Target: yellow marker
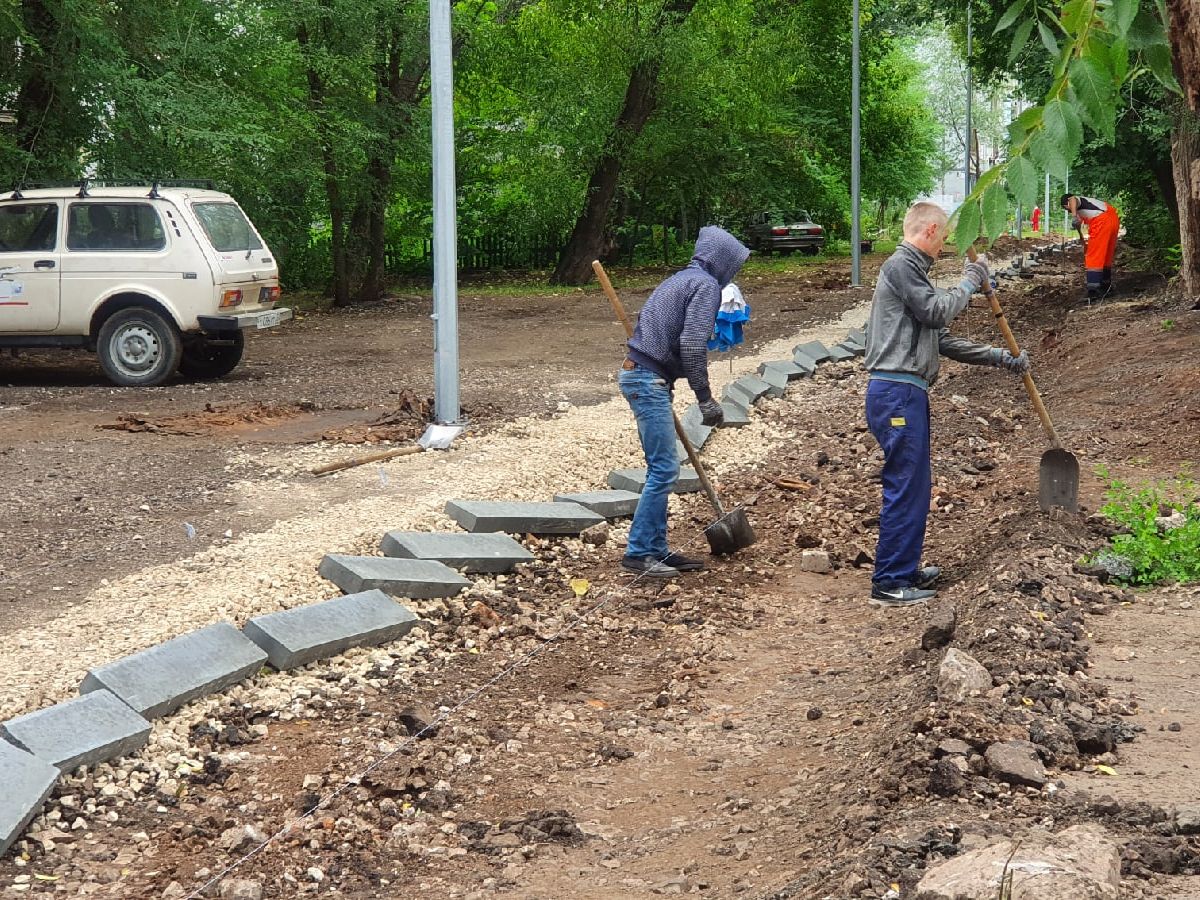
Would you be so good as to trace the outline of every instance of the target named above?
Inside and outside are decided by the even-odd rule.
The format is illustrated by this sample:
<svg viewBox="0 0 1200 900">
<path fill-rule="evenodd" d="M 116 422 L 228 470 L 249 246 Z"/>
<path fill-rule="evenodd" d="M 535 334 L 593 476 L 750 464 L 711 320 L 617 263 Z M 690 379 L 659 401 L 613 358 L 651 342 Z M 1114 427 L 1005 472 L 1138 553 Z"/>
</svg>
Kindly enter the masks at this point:
<svg viewBox="0 0 1200 900">
<path fill-rule="evenodd" d="M 906 424 L 906 419 L 903 417 L 892 417 L 890 420 L 890 425 L 893 427 L 904 427 Z"/>
<path fill-rule="evenodd" d="M 577 578 L 569 582 L 570 586 L 578 597 L 583 598 L 589 591 L 590 587 L 590 583 L 587 579 Z"/>
<path fill-rule="evenodd" d="M 1116 776 L 1117 774 L 1116 770 L 1108 766 L 1098 764 L 1093 767 L 1096 773 L 1109 776 Z"/>
</svg>

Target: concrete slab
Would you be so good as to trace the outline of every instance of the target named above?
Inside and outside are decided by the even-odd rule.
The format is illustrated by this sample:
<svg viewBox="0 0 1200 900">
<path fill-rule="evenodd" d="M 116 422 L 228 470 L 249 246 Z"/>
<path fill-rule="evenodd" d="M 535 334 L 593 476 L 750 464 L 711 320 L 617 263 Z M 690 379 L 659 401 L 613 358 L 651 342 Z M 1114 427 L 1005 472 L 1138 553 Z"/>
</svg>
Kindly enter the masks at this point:
<svg viewBox="0 0 1200 900">
<path fill-rule="evenodd" d="M 248 621 L 244 629 L 245 635 L 265 652 L 271 665 L 282 671 L 334 656 L 352 647 L 376 646 L 396 640 L 408 633 L 419 621 L 417 616 L 380 590 L 370 590 L 257 617 Z"/>
<path fill-rule="evenodd" d="M 713 431 L 712 427 L 703 424 L 701 413 L 697 404 L 691 404 L 680 418 L 685 433 L 697 451 L 701 450 Z M 680 459 L 685 458 L 685 453 Z"/>
<path fill-rule="evenodd" d="M 646 469 L 625 469 L 612 471 L 608 477 L 608 483 L 613 489 L 624 490 L 640 494 L 645 485 L 646 477 Z M 698 491 L 702 489 L 700 481 L 694 469 L 690 467 L 681 467 L 679 477 L 673 488 L 673 493 L 686 493 Z"/>
<path fill-rule="evenodd" d="M 754 402 L 749 390 L 736 382 L 727 385 L 722 392 L 722 403 L 730 402 L 736 404 L 742 408 L 744 412 L 748 413 Z"/>
<path fill-rule="evenodd" d="M 813 341 L 798 345 L 793 349 L 793 353 L 802 353 L 818 364 L 829 359 L 829 352 L 825 345 L 819 341 Z"/>
<path fill-rule="evenodd" d="M 447 503 L 445 512 L 466 530 L 473 533 L 502 531 L 512 533 L 528 533 L 545 535 L 566 534 L 577 534 L 589 527 L 604 521 L 604 517 L 588 509 L 573 503 L 468 501 L 452 500 Z"/>
<path fill-rule="evenodd" d="M 744 393 L 749 396 L 751 403 L 755 402 L 770 391 L 772 385 L 755 375 L 748 374 L 740 377 L 730 386 L 740 386 Z"/>
<path fill-rule="evenodd" d="M 852 331 L 847 336 L 839 345 L 844 347 L 851 348 L 865 349 L 865 338 L 858 333 Z"/>
<path fill-rule="evenodd" d="M 554 501 L 575 503 L 608 519 L 622 518 L 632 516 L 636 510 L 640 494 L 624 490 L 607 490 L 600 491 L 570 494 L 559 494 L 554 496 Z"/>
<path fill-rule="evenodd" d="M 804 371 L 804 377 L 812 376 L 815 372 L 818 366 L 817 360 L 798 350 L 793 352 L 793 363 Z"/>
<path fill-rule="evenodd" d="M 831 349 L 831 354 L 834 349 L 839 349 L 850 353 L 854 357 L 861 357 L 865 355 L 865 348 L 855 344 L 844 342 Z"/>
<path fill-rule="evenodd" d="M 60 774 L 57 768 L 10 744 L 0 742 L 0 854 L 6 852 L 19 838 L 27 825 L 40 811 L 45 801 L 51 793 Z"/>
<path fill-rule="evenodd" d="M 722 406 L 724 413 L 724 421 L 721 427 L 726 428 L 737 428 L 746 426 L 750 424 L 749 411 L 739 403 L 726 400 L 722 402 Z"/>
<path fill-rule="evenodd" d="M 432 560 L 404 559 L 385 557 L 327 554 L 320 563 L 319 574 L 334 583 L 347 594 L 354 594 L 378 588 L 391 596 L 423 599 L 451 597 L 473 584 L 456 571 L 441 563 Z"/>
<path fill-rule="evenodd" d="M 168 714 L 194 699 L 217 692 L 250 676 L 266 662 L 266 654 L 230 623 L 221 622 L 175 638 L 143 651 L 90 670 L 78 689 L 82 695 L 106 688 L 146 719 L 153 719 Z"/>
<path fill-rule="evenodd" d="M 763 371 L 761 377 L 769 386 L 766 396 L 773 398 L 780 398 L 785 395 L 788 384 L 788 378 L 786 374 L 774 368 L 768 368 Z"/>
<path fill-rule="evenodd" d="M 854 359 L 856 356 L 855 352 L 839 345 L 829 349 L 830 360 L 834 362 L 841 362 Z"/>
<path fill-rule="evenodd" d="M 861 329 L 852 329 L 849 333 L 848 331 L 847 339 L 855 343 L 865 346 L 866 337 L 865 333 L 865 329 L 859 328 Z"/>
<path fill-rule="evenodd" d="M 759 375 L 767 380 L 764 376 L 764 372 L 769 369 L 775 370 L 781 373 L 789 380 L 795 380 L 804 377 L 808 372 L 803 368 L 791 360 L 783 360 L 781 361 L 774 361 L 761 364 L 758 371 Z"/>
<path fill-rule="evenodd" d="M 147 743 L 151 728 L 150 723 L 108 690 L 98 690 L 10 720 L 0 725 L 0 735 L 13 744 L 67 774 L 81 766 L 93 766 L 136 751 Z"/>
<path fill-rule="evenodd" d="M 386 534 L 381 543 L 381 550 L 385 556 L 404 559 L 433 560 L 465 573 L 508 573 L 517 565 L 535 560 L 534 555 L 508 535 L 500 533 L 483 533 L 479 534 L 391 531 Z"/>
</svg>

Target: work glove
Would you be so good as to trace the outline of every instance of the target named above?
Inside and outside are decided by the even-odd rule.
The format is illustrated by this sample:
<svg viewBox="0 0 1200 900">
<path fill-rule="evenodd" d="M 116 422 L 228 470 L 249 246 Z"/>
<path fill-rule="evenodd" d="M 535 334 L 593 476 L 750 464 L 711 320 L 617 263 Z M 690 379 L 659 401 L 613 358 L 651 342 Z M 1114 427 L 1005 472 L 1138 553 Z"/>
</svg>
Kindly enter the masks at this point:
<svg viewBox="0 0 1200 900">
<path fill-rule="evenodd" d="M 1023 375 L 1029 372 L 1031 368 L 1031 362 L 1027 351 L 1022 351 L 1018 356 L 1014 356 L 1007 350 L 999 348 L 993 348 L 991 352 L 993 365 L 999 368 L 1003 368 L 1016 375 Z"/>
<path fill-rule="evenodd" d="M 990 274 L 986 255 L 980 253 L 974 261 L 968 260 L 964 265 L 963 273 L 965 279 L 971 280 L 975 286 L 973 292 L 979 291 L 990 284 Z"/>
<path fill-rule="evenodd" d="M 724 414 L 722 406 L 714 399 L 710 397 L 708 400 L 698 403 L 702 416 L 702 425 L 710 427 L 718 427 L 722 425 L 724 421 Z"/>
<path fill-rule="evenodd" d="M 1082 220 L 1077 216 L 1072 218 L 1071 223 L 1073 229 L 1078 230 L 1082 227 Z"/>
</svg>

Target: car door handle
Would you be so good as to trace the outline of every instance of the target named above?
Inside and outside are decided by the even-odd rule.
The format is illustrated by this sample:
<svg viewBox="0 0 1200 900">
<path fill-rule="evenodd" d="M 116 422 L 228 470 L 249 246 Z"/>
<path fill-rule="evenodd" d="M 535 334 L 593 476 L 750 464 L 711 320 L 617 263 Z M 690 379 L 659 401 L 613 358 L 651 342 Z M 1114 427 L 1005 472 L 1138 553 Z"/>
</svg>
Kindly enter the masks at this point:
<svg viewBox="0 0 1200 900">
<path fill-rule="evenodd" d="M 51 269 L 55 268 L 56 264 L 54 260 L 39 260 L 34 263 L 34 269 Z"/>
</svg>

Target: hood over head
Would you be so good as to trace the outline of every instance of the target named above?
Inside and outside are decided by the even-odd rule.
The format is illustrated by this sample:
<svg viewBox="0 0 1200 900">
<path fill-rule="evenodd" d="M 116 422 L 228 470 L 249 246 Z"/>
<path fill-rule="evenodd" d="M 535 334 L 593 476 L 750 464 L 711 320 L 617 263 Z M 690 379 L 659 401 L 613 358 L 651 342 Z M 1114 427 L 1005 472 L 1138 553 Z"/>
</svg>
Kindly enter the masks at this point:
<svg viewBox="0 0 1200 900">
<path fill-rule="evenodd" d="M 723 289 L 731 282 L 747 259 L 751 251 L 732 235 L 718 226 L 705 226 L 700 229 L 693 256 L 690 264 L 699 266 L 715 278 Z"/>
</svg>

